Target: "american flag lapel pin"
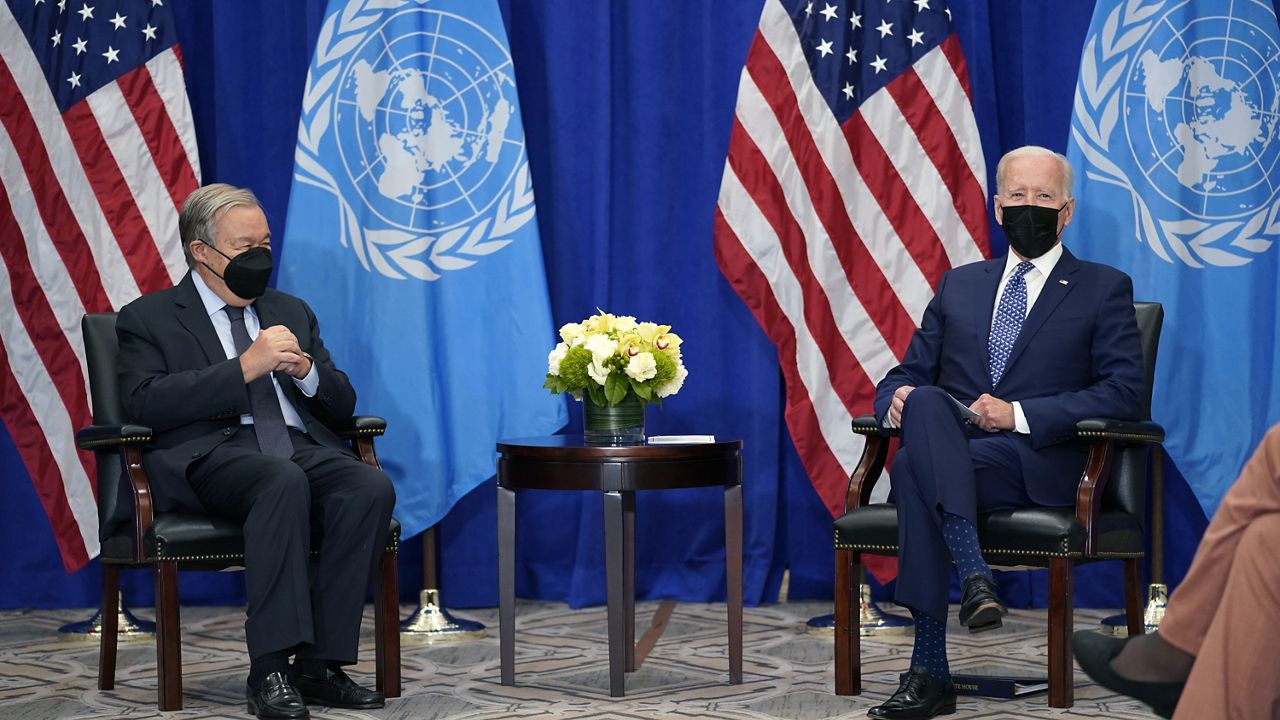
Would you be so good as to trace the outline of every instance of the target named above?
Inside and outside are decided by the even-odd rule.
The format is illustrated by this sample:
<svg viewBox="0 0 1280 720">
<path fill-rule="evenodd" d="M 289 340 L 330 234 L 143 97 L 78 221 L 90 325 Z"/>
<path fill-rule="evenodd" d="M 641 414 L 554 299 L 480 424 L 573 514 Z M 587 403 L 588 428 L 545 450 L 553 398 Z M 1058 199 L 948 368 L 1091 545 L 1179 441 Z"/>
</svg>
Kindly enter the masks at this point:
<svg viewBox="0 0 1280 720">
<path fill-rule="evenodd" d="M 1058 284 L 1064 285 L 1064 286 L 1069 284 L 1067 280 L 1065 279 L 1060 279 Z"/>
</svg>

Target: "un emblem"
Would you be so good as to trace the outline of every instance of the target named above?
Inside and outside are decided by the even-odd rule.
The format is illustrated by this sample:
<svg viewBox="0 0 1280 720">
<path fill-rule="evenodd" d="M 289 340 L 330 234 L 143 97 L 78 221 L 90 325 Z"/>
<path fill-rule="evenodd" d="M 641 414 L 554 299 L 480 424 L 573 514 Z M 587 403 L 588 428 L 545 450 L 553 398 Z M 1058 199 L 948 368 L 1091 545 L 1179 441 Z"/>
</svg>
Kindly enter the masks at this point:
<svg viewBox="0 0 1280 720">
<path fill-rule="evenodd" d="M 1231 3 L 1202 3 L 1209 11 L 1194 17 L 1185 0 L 1144 4 L 1133 1 L 1119 3 L 1084 48 L 1071 131 L 1086 160 L 1090 175 L 1128 190 L 1140 239 L 1162 259 L 1195 267 L 1244 265 L 1271 247 L 1280 230 L 1280 182 L 1276 182 L 1280 150 L 1275 130 L 1280 90 L 1280 49 L 1275 38 L 1276 19 L 1270 1 L 1242 0 Z"/>
<path fill-rule="evenodd" d="M 511 234 L 534 219 L 534 206 L 510 56 L 504 41 L 465 17 L 411 0 L 370 0 L 352 3 L 329 17 L 322 26 L 304 94 L 296 162 L 296 178 L 332 192 L 340 209 L 340 236 L 364 268 L 397 279 L 437 280 L 446 271 L 465 268 L 511 243 Z"/>
</svg>

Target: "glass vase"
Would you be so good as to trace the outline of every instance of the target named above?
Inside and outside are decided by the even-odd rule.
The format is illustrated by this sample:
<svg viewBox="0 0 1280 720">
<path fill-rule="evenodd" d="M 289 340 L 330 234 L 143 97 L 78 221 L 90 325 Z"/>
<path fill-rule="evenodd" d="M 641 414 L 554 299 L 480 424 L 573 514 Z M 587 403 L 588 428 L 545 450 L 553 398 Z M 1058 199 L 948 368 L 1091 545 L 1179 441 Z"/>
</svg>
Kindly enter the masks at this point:
<svg viewBox="0 0 1280 720">
<path fill-rule="evenodd" d="M 645 405 L 634 392 L 629 392 L 617 405 L 598 406 L 587 395 L 582 399 L 585 443 L 592 445 L 617 445 L 642 444 L 645 440 Z"/>
</svg>

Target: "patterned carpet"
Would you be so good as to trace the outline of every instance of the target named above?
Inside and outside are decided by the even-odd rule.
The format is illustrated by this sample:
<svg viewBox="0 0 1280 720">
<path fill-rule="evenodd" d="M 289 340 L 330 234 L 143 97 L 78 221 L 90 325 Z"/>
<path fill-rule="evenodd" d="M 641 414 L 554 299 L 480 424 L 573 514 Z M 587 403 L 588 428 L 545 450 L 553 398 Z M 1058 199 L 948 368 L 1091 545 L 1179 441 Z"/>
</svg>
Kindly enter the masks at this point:
<svg viewBox="0 0 1280 720">
<path fill-rule="evenodd" d="M 728 686 L 724 606 L 649 602 L 637 604 L 638 671 L 628 676 L 626 698 L 609 698 L 604 608 L 572 610 L 561 604 L 522 602 L 517 605 L 516 687 L 499 685 L 496 610 L 458 612 L 490 627 L 485 638 L 403 646 L 404 695 L 377 711 L 314 711 L 313 718 L 355 719 L 644 718 L 802 719 L 859 718 L 893 690 L 910 654 L 910 638 L 870 639 L 864 643 L 864 695 L 846 699 L 832 695 L 832 637 L 805 633 L 806 619 L 830 611 L 829 603 L 787 603 L 746 610 L 744 685 Z M 0 612 L 0 716 L 6 720 L 134 718 L 246 718 L 243 691 L 246 666 L 240 608 L 183 608 L 185 711 L 161 714 L 155 709 L 155 658 L 153 642 L 122 643 L 115 691 L 96 690 L 97 644 L 57 640 L 59 625 L 88 617 L 85 611 Z M 971 637 L 952 620 L 951 653 L 954 672 L 1029 675 L 1040 673 L 1045 655 L 1044 612 L 1015 611 L 1002 630 Z M 956 718 L 1150 718 L 1143 705 L 1102 691 L 1077 670 L 1076 705 L 1068 710 L 1049 710 L 1044 692 L 1011 701 L 961 697 Z M 371 609 L 366 620 L 362 659 L 352 676 L 372 684 Z M 1076 628 L 1094 627 L 1102 612 L 1079 611 Z"/>
</svg>

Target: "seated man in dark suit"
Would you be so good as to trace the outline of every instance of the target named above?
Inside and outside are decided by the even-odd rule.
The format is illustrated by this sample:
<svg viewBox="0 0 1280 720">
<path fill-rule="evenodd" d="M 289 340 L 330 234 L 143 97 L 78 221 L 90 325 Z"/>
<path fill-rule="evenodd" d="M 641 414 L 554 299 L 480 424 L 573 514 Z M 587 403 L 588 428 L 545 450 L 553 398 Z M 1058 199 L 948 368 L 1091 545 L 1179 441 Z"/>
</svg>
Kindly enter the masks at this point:
<svg viewBox="0 0 1280 720">
<path fill-rule="evenodd" d="M 356 395 L 346 376 L 334 366 L 320 336 L 316 318 L 301 299 L 266 288 L 272 267 L 269 225 L 251 191 L 217 183 L 197 190 L 186 199 L 179 217 L 179 232 L 190 271 L 177 286 L 146 295 L 121 309 L 117 322 L 120 384 L 126 411 L 133 421 L 154 428 L 154 442 L 144 456 L 158 511 L 181 509 L 229 517 L 244 522 L 247 602 L 246 637 L 251 662 L 247 685 L 248 707 L 261 718 L 306 718 L 308 703 L 347 708 L 383 707 L 383 694 L 359 687 L 341 668 L 355 662 L 366 589 L 386 542 L 395 495 L 387 474 L 360 461 L 329 427 L 353 416 Z M 322 539 L 315 562 L 309 557 L 313 538 Z"/>
<path fill-rule="evenodd" d="M 1072 505 L 1088 448 L 1070 441 L 1076 421 L 1093 416 L 1138 419 L 1143 381 L 1140 344 L 1129 277 L 1114 268 L 1078 260 L 1060 244 L 1061 232 L 1072 219 L 1071 168 L 1065 157 L 1044 148 L 1028 146 L 1009 152 L 998 164 L 995 214 L 1011 244 L 1008 256 L 952 269 L 944 274 L 902 361 L 878 384 L 875 406 L 881 424 L 901 428 L 902 446 L 890 471 L 899 520 L 900 570 L 894 600 L 911 609 L 917 627 L 911 665 L 894 696 L 868 713 L 881 718 L 925 718 L 954 711 L 956 697 L 946 657 L 945 636 L 950 567 L 954 562 L 964 583 L 959 619 L 972 633 L 1001 626 L 1006 611 L 977 543 L 977 514 L 1014 507 Z"/>
</svg>

